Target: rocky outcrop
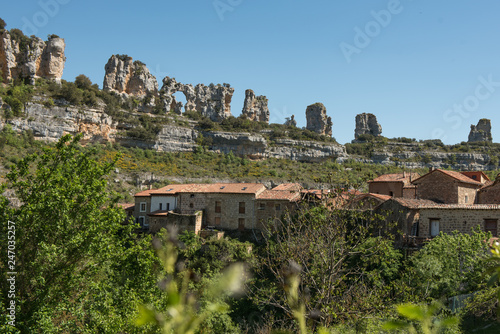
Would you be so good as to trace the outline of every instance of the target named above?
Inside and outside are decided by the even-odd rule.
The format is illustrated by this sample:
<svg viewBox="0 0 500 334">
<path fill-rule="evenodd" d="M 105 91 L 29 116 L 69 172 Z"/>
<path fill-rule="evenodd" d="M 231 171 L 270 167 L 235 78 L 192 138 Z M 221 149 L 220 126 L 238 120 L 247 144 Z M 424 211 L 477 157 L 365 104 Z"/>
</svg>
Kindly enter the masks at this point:
<svg viewBox="0 0 500 334">
<path fill-rule="evenodd" d="M 377 121 L 376 116 L 370 113 L 364 113 L 356 115 L 355 139 L 358 139 L 361 135 L 365 135 L 380 136 L 382 132 L 382 127 Z"/>
<path fill-rule="evenodd" d="M 81 110 L 80 108 L 70 107 L 55 106 L 48 108 L 41 104 L 31 102 L 26 105 L 25 110 L 26 117 L 13 119 L 8 121 L 14 130 L 20 132 L 28 130 L 32 132 L 35 138 L 51 142 L 55 142 L 65 134 L 72 134 L 83 133 L 83 141 L 113 141 L 117 132 L 116 128 L 110 116 L 99 110 L 93 109 Z M 0 124 L 2 128 L 6 124 Z"/>
<path fill-rule="evenodd" d="M 327 117 L 326 112 L 326 107 L 321 103 L 314 103 L 316 104 L 309 105 L 306 110 L 306 114 L 307 124 L 306 128 L 311 131 L 313 131 L 319 134 L 328 136 L 332 136 L 332 122 L 331 117 Z"/>
<path fill-rule="evenodd" d="M 476 126 L 472 125 L 471 124 L 471 129 L 468 138 L 468 142 L 492 142 L 491 127 L 491 121 L 488 119 L 480 119 L 477 125 Z"/>
<path fill-rule="evenodd" d="M 163 79 L 163 85 L 160 91 L 160 98 L 163 103 L 164 108 L 166 112 L 173 112 L 181 115 L 183 107 L 186 112 L 198 112 L 203 116 L 210 118 L 213 122 L 219 122 L 231 115 L 231 102 L 234 91 L 228 84 L 218 85 L 211 84 L 207 86 L 200 84 L 193 87 L 191 84 L 183 84 L 168 76 Z M 181 92 L 186 96 L 186 103 L 185 107 L 181 102 L 176 101 L 174 93 Z"/>
<path fill-rule="evenodd" d="M 112 55 L 105 66 L 105 75 L 103 85 L 103 89 L 107 91 L 113 91 L 117 93 L 142 98 L 147 96 L 145 95 L 156 96 L 158 93 L 158 83 L 155 77 L 150 72 L 144 63 L 137 61 L 133 61 L 133 58 L 125 55 Z"/>
<path fill-rule="evenodd" d="M 285 122 L 284 125 L 289 126 L 296 127 L 297 125 L 297 123 L 294 117 L 294 116 L 293 114 L 290 118 L 288 117 L 287 117 Z"/>
<path fill-rule="evenodd" d="M 270 114 L 268 106 L 268 99 L 264 96 L 256 96 L 253 90 L 247 89 L 245 92 L 245 97 L 244 104 L 242 112 L 242 115 L 249 120 L 262 122 L 269 123 Z"/>
<path fill-rule="evenodd" d="M 36 78 L 42 78 L 60 81 L 63 73 L 65 61 L 65 40 L 54 35 L 50 36 L 48 41 L 45 42 L 41 39 L 37 37 L 26 37 L 18 30 L 13 36 L 9 31 L 5 30 L 0 35 L 0 68 L 3 80 L 6 82 L 19 78 L 28 79 L 31 84 L 34 84 Z"/>
</svg>

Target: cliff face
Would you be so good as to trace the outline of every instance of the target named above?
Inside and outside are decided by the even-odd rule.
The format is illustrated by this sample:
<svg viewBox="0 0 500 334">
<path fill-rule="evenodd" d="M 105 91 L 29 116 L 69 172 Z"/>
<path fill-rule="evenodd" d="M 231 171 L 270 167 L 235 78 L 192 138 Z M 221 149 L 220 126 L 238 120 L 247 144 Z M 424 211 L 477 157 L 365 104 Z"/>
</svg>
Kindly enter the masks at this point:
<svg viewBox="0 0 500 334">
<path fill-rule="evenodd" d="M 5 30 L 0 36 L 0 67 L 3 80 L 6 82 L 19 78 L 24 78 L 29 80 L 31 84 L 34 84 L 36 78 L 42 78 L 60 81 L 63 73 L 64 66 L 66 59 L 64 54 L 65 48 L 65 44 L 64 39 L 54 36 L 45 42 L 41 39 L 37 37 L 30 38 L 26 37 L 22 40 L 18 40 Z"/>
<path fill-rule="evenodd" d="M 113 91 L 119 94 L 125 94 L 136 97 L 142 98 L 149 94 L 153 96 L 157 95 L 158 91 L 158 83 L 155 77 L 150 72 L 144 63 L 139 61 L 135 61 L 129 56 L 112 55 L 105 66 L 105 75 L 103 85 L 103 89 L 109 91 Z"/>
<path fill-rule="evenodd" d="M 202 136 L 210 151 L 225 153 L 232 152 L 237 155 L 244 155 L 254 159 L 278 158 L 309 162 L 317 162 L 332 158 L 341 163 L 350 159 L 367 163 L 403 166 L 410 168 L 426 168 L 430 167 L 469 170 L 488 170 L 496 168 L 495 158 L 487 154 L 452 152 L 443 152 L 427 148 L 423 143 L 389 143 L 382 147 L 373 151 L 370 158 L 348 155 L 344 146 L 339 144 L 281 138 L 276 139 L 272 142 L 268 141 L 264 135 L 259 133 L 241 133 L 219 131 L 201 132 L 194 129 L 192 124 L 188 126 L 164 125 L 155 141 L 143 141 L 125 136 L 123 130 L 131 126 L 115 122 L 101 109 L 89 109 L 64 106 L 45 107 L 40 101 L 26 104 L 25 116 L 7 121 L 0 117 L 0 129 L 9 123 L 15 131 L 31 130 L 37 139 L 54 142 L 67 133 L 73 134 L 84 133 L 84 142 L 117 142 L 124 146 L 133 146 L 165 152 L 191 152 L 196 149 Z"/>
<path fill-rule="evenodd" d="M 306 110 L 306 114 L 307 124 L 306 128 L 321 135 L 332 136 L 332 120 L 330 116 L 328 118 L 326 108 L 322 103 L 314 103 L 316 104 L 309 105 Z"/>
<path fill-rule="evenodd" d="M 182 114 L 183 109 L 187 112 L 198 112 L 215 122 L 219 122 L 231 115 L 231 102 L 234 91 L 234 89 L 225 84 L 221 85 L 217 85 L 211 84 L 208 86 L 201 84 L 194 86 L 190 84 L 183 84 L 168 76 L 163 79 L 163 85 L 159 93 L 161 101 L 163 101 L 164 110 L 167 112 L 172 111 L 177 114 Z M 185 107 L 182 102 L 178 102 L 173 94 L 177 92 L 182 92 L 187 100 Z"/>
<path fill-rule="evenodd" d="M 368 113 L 365 113 L 356 115 L 355 124 L 355 139 L 359 138 L 359 136 L 368 134 L 374 136 L 380 136 L 382 132 L 382 127 L 377 121 L 377 119 L 375 115 Z"/>
<path fill-rule="evenodd" d="M 242 111 L 242 115 L 248 119 L 254 121 L 269 123 L 270 115 L 268 104 L 268 99 L 264 96 L 256 96 L 253 90 L 247 89 L 245 92 L 244 106 Z"/>
</svg>

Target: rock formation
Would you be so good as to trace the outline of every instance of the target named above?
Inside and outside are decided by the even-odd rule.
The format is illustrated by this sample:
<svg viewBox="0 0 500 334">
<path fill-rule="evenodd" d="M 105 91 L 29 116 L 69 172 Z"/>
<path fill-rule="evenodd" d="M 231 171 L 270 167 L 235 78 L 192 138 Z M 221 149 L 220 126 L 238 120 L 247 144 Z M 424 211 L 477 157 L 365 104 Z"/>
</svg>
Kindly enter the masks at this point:
<svg viewBox="0 0 500 334">
<path fill-rule="evenodd" d="M 155 77 L 150 72 L 144 63 L 137 61 L 133 61 L 132 57 L 124 55 L 112 55 L 105 66 L 105 75 L 103 85 L 104 90 L 117 92 L 119 95 L 124 93 L 131 96 L 142 98 L 149 94 L 149 95 L 154 96 L 158 94 L 158 83 Z"/>
<path fill-rule="evenodd" d="M 54 35 L 50 36 L 48 41 L 45 42 L 41 39 L 37 37 L 31 37 L 24 36 L 20 30 L 15 30 L 13 34 L 5 29 L 0 35 L 0 68 L 3 80 L 6 82 L 19 78 L 28 79 L 31 84 L 34 84 L 36 78 L 42 78 L 60 81 L 63 73 L 66 58 L 64 54 L 65 48 L 65 40 Z"/>
<path fill-rule="evenodd" d="M 264 96 L 256 96 L 253 90 L 247 89 L 245 92 L 244 106 L 242 111 L 242 115 L 251 120 L 256 121 L 269 123 L 270 113 L 268 107 L 268 99 Z"/>
<path fill-rule="evenodd" d="M 231 115 L 231 102 L 234 91 L 228 84 L 218 85 L 211 84 L 207 86 L 200 84 L 193 87 L 191 84 L 183 84 L 168 76 L 163 79 L 163 85 L 160 91 L 160 98 L 163 102 L 163 105 L 166 112 L 172 111 L 178 114 L 182 114 L 182 107 L 187 112 L 198 112 L 216 122 L 219 122 Z M 186 104 L 184 107 L 181 102 L 177 102 L 173 94 L 177 92 L 182 92 L 186 98 Z"/>
<path fill-rule="evenodd" d="M 357 139 L 359 136 L 368 134 L 374 136 L 380 136 L 382 132 L 382 127 L 377 121 L 376 116 L 370 113 L 364 113 L 356 115 L 355 139 Z"/>
<path fill-rule="evenodd" d="M 293 115 L 289 118 L 290 117 L 286 117 L 286 121 L 285 121 L 284 125 L 289 126 L 297 127 L 297 123 L 295 119 L 294 120 L 294 115 Z"/>
<path fill-rule="evenodd" d="M 468 138 L 468 142 L 492 142 L 491 127 L 491 121 L 488 119 L 480 119 L 477 125 L 476 126 L 472 125 L 471 124 L 471 129 Z"/>
<path fill-rule="evenodd" d="M 309 105 L 306 110 L 306 114 L 307 124 L 306 128 L 319 134 L 328 136 L 332 136 L 332 122 L 331 117 L 327 117 L 326 112 L 326 107 L 321 103 L 314 103 L 316 104 Z"/>
</svg>

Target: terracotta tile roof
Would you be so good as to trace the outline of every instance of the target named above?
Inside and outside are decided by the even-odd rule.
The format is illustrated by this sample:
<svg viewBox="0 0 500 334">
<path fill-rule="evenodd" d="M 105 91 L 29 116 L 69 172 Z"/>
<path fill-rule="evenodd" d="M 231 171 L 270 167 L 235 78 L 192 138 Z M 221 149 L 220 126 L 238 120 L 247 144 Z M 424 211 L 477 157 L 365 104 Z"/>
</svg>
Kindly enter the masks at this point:
<svg viewBox="0 0 500 334">
<path fill-rule="evenodd" d="M 418 199 L 398 198 L 393 198 L 392 200 L 397 202 L 403 206 L 413 209 L 417 209 L 426 206 L 436 205 L 436 203 L 430 200 Z"/>
<path fill-rule="evenodd" d="M 388 200 L 392 198 L 392 196 L 380 194 L 372 193 L 364 193 L 366 194 L 362 194 L 356 197 L 356 200 L 360 200 L 371 197 L 372 198 L 378 199 L 384 201 Z"/>
<path fill-rule="evenodd" d="M 164 187 L 158 189 L 151 192 L 152 195 L 175 195 L 178 193 L 190 188 L 194 186 L 196 186 L 196 184 L 171 184 L 173 185 L 168 185 Z"/>
<path fill-rule="evenodd" d="M 483 185 L 481 182 L 473 180 L 473 179 L 459 172 L 446 170 L 438 169 L 436 169 L 428 173 L 413 181 L 412 183 L 416 184 L 429 175 L 433 173 L 435 173 L 439 172 L 448 176 L 460 182 L 465 183 L 481 186 Z"/>
<path fill-rule="evenodd" d="M 149 213 L 148 216 L 154 216 L 159 217 L 166 216 L 168 215 L 168 211 L 164 210 L 156 210 L 156 211 Z"/>
<path fill-rule="evenodd" d="M 481 171 L 464 171 L 460 173 L 474 180 L 479 180 L 484 179 L 485 179 L 485 183 L 486 182 L 490 181 L 489 177 L 483 172 Z M 474 175 L 476 178 L 474 179 Z"/>
<path fill-rule="evenodd" d="M 151 193 L 155 191 L 156 190 L 145 190 L 140 192 L 139 192 L 134 195 L 136 197 L 148 197 L 152 194 Z"/>
<path fill-rule="evenodd" d="M 478 210 L 500 210 L 500 204 L 441 204 L 433 203 L 435 204 L 423 205 L 419 208 L 426 209 L 457 209 Z"/>
<path fill-rule="evenodd" d="M 330 190 L 326 190 L 310 189 L 303 189 L 305 190 L 301 190 L 301 193 L 305 195 L 312 195 L 320 199 L 322 198 L 322 195 L 325 195 L 330 193 Z"/>
<path fill-rule="evenodd" d="M 251 194 L 257 194 L 267 189 L 263 184 L 255 183 L 215 183 L 213 184 L 195 184 L 180 191 L 177 193 L 227 193 L 242 194 L 246 193 Z"/>
<path fill-rule="evenodd" d="M 421 176 L 417 173 L 399 173 L 395 174 L 387 174 L 381 175 L 373 180 L 369 181 L 368 182 L 368 183 L 375 182 L 401 182 L 405 184 L 410 184 L 411 180 L 413 180 L 418 178 Z"/>
<path fill-rule="evenodd" d="M 298 183 L 284 183 L 286 184 L 281 184 L 271 189 L 276 191 L 281 190 L 293 190 L 298 191 L 302 190 L 302 186 Z"/>
<path fill-rule="evenodd" d="M 271 190 L 265 190 L 257 196 L 258 201 L 259 200 L 281 200 L 296 201 L 300 199 L 300 193 L 296 191 L 284 190 L 277 190 L 273 189 Z"/>
</svg>

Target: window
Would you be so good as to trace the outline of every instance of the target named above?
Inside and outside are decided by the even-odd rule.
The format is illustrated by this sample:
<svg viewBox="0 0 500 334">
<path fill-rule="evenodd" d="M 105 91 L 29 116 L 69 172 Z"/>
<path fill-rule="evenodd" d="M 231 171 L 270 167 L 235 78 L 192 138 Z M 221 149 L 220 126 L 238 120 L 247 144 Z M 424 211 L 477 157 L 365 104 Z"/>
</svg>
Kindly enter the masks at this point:
<svg viewBox="0 0 500 334">
<path fill-rule="evenodd" d="M 464 202 L 467 203 L 468 203 L 468 199 L 469 199 L 468 195 L 465 195 L 465 197 Z"/>
<path fill-rule="evenodd" d="M 159 203 L 159 210 L 162 210 L 162 203 Z"/>
<path fill-rule="evenodd" d="M 440 230 L 440 220 L 436 218 L 431 218 L 430 221 L 430 236 L 433 237 L 437 236 L 439 234 Z"/>
<path fill-rule="evenodd" d="M 220 226 L 221 224 L 221 217 L 215 217 L 215 224 L 216 226 Z"/>
<path fill-rule="evenodd" d="M 138 219 L 138 223 L 139 223 L 141 227 L 148 227 L 148 226 L 145 222 L 145 218 L 144 216 L 140 216 Z"/>
<path fill-rule="evenodd" d="M 190 203 L 189 206 L 190 208 L 194 208 L 194 204 L 192 203 Z"/>
<path fill-rule="evenodd" d="M 279 204 L 275 204 L 275 209 L 276 211 L 280 211 L 281 209 L 281 205 Z"/>
<path fill-rule="evenodd" d="M 389 196 L 393 197 L 394 195 L 394 194 L 391 190 L 389 193 Z"/>
<path fill-rule="evenodd" d="M 260 203 L 259 206 L 259 210 L 265 210 L 265 203 Z"/>
<path fill-rule="evenodd" d="M 194 198 L 195 196 L 196 195 L 192 194 L 191 193 L 190 198 Z"/>
<path fill-rule="evenodd" d="M 239 218 L 238 221 L 238 229 L 240 230 L 244 230 L 245 228 L 245 219 L 243 218 Z"/>
<path fill-rule="evenodd" d="M 170 203 L 167 203 L 166 206 L 166 210 L 169 211 L 170 211 Z"/>
<path fill-rule="evenodd" d="M 239 202 L 239 213 L 241 214 L 245 214 L 245 202 Z"/>
<path fill-rule="evenodd" d="M 215 201 L 215 213 L 221 213 L 221 202 L 219 201 Z"/>
<path fill-rule="evenodd" d="M 498 235 L 497 222 L 499 221 L 496 219 L 485 219 L 484 222 L 484 228 L 485 232 L 491 232 L 491 233 L 493 237 L 497 237 Z"/>
<path fill-rule="evenodd" d="M 141 202 L 140 205 L 140 212 L 146 212 L 146 207 L 147 203 L 145 202 Z"/>
</svg>

